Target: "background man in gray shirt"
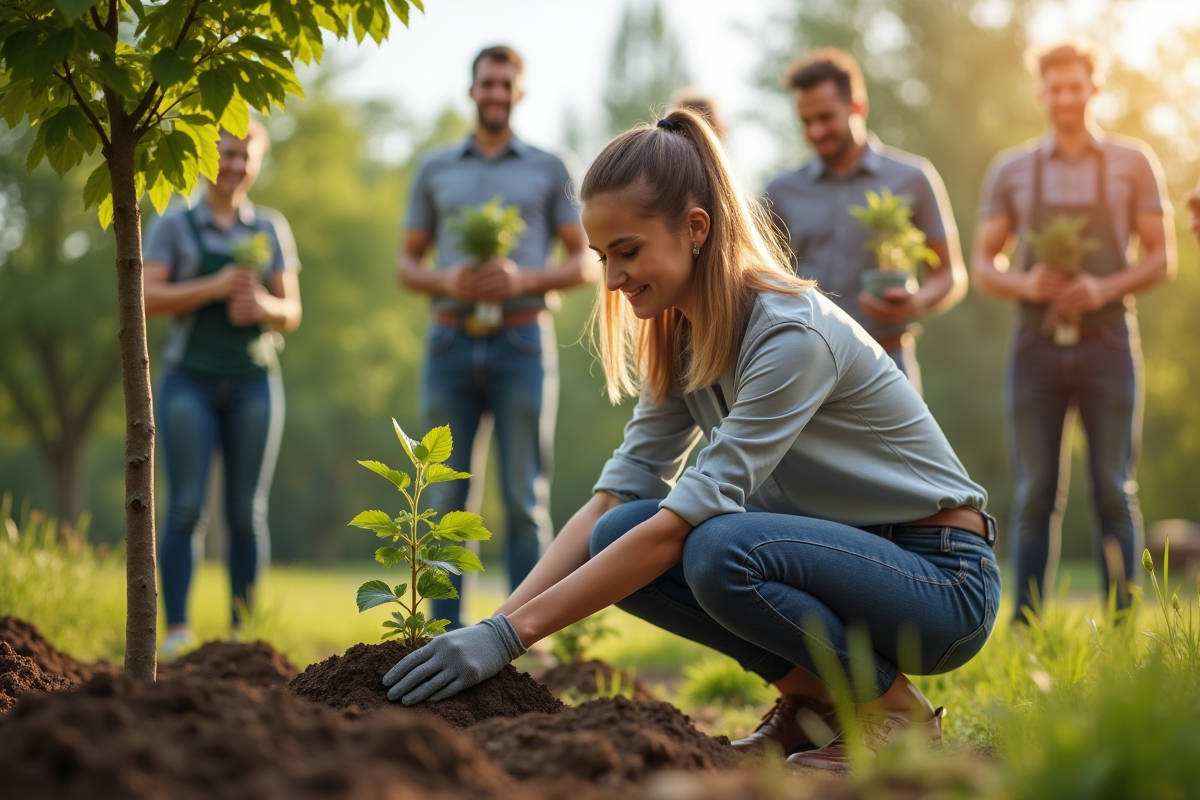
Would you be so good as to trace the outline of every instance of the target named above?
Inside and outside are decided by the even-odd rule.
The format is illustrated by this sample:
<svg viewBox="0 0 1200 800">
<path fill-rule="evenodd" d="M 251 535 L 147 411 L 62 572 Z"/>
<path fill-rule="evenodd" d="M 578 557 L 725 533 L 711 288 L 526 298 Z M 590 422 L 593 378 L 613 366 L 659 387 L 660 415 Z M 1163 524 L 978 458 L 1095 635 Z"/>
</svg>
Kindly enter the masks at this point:
<svg viewBox="0 0 1200 800">
<path fill-rule="evenodd" d="M 972 268 L 978 287 L 995 296 L 1020 302 L 1019 317 L 1008 369 L 1005 406 L 1016 481 L 1011 527 L 1016 548 L 1018 595 L 1014 619 L 1024 621 L 1024 609 L 1034 605 L 1052 568 L 1051 552 L 1057 553 L 1067 482 L 1059 477 L 1062 450 L 1069 447 L 1076 412 L 1085 428 L 1093 499 L 1098 524 L 1096 540 L 1105 597 L 1112 576 L 1122 608 L 1129 600 L 1125 584 L 1138 574 L 1135 559 L 1143 546 L 1134 472 L 1140 440 L 1142 404 L 1141 361 L 1132 296 L 1170 278 L 1175 271 L 1174 239 L 1165 220 L 1170 211 L 1157 158 L 1143 142 L 1106 135 L 1091 124 L 1088 106 L 1099 90 L 1099 53 L 1082 42 L 1051 47 L 1030 60 L 1040 83 L 1038 97 L 1048 116 L 1047 135 L 996 157 L 985 184 Z M 1070 277 L 1035 258 L 1028 235 L 1063 217 L 1085 222 L 1081 236 L 1094 242 L 1077 275 Z M 1130 240 L 1140 243 L 1141 260 L 1128 262 Z M 1064 337 L 1055 330 L 1068 320 L 1077 332 Z M 1008 269 L 1010 251 L 1018 268 Z"/>
<path fill-rule="evenodd" d="M 513 50 L 500 46 L 484 49 L 473 62 L 470 95 L 477 107 L 478 127 L 465 141 L 431 155 L 423 162 L 413 183 L 397 277 L 404 288 L 431 295 L 434 318 L 429 333 L 421 402 L 424 428 L 449 424 L 456 442 L 449 467 L 469 471 L 474 440 L 485 412 L 493 416 L 498 442 L 502 489 L 506 507 L 507 569 L 514 588 L 526 577 L 552 536 L 548 506 L 552 444 L 557 402 L 557 345 L 545 300 L 547 291 L 579 285 L 590 279 L 584 261 L 586 238 L 571 198 L 569 173 L 560 158 L 517 140 L 510 126 L 511 111 L 522 96 L 522 61 Z M 511 255 L 476 266 L 465 259 L 450 221 L 466 206 L 477 207 L 497 196 L 520 209 L 526 228 Z M 431 507 L 444 511 L 461 509 L 466 502 L 467 482 L 457 481 L 432 486 Z M 479 301 L 502 304 L 500 325 L 481 325 L 471 311 Z M 432 614 L 448 618 L 452 627 L 460 626 L 458 599 L 433 602 Z M 550 247 L 556 237 L 564 245 L 565 257 L 561 265 L 546 266 Z M 424 263 L 430 247 L 436 245 L 436 261 L 431 270 Z M 451 577 L 461 590 L 461 579 Z"/>
<path fill-rule="evenodd" d="M 765 195 L 778 222 L 785 226 L 799 275 L 812 279 L 875 338 L 919 390 L 920 379 L 910 325 L 919 316 L 944 312 L 959 302 L 966 293 L 967 277 L 956 228 L 943 182 L 928 160 L 885 146 L 865 128 L 868 108 L 865 85 L 859 65 L 849 53 L 831 48 L 815 50 L 786 68 L 783 81 L 795 102 L 804 133 L 815 152 L 812 158 L 795 170 L 776 177 L 769 183 Z M 866 191 L 880 192 L 885 188 L 909 200 L 914 225 L 921 230 L 943 266 L 936 269 L 923 268 L 921 288 L 914 293 L 898 287 L 886 290 L 886 301 L 861 291 L 862 272 L 876 267 L 875 255 L 867 249 L 869 234 L 847 210 L 852 206 L 865 204 Z"/>
</svg>

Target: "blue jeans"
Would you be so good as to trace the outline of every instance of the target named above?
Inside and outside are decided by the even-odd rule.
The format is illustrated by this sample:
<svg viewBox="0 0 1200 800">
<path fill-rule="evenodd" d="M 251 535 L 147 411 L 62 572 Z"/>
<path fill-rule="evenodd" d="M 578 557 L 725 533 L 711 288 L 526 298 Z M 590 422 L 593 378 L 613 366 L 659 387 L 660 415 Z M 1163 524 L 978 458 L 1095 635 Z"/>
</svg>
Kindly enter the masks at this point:
<svg viewBox="0 0 1200 800">
<path fill-rule="evenodd" d="M 225 486 L 224 500 L 229 537 L 228 552 L 232 599 L 249 604 L 259 568 L 269 561 L 268 495 L 280 443 L 283 421 L 282 384 L 277 374 L 264 374 L 242 379 L 216 379 L 174 369 L 164 372 L 158 391 L 156 421 L 165 457 L 169 498 L 165 529 L 161 541 L 160 567 L 167 624 L 184 624 L 187 619 L 187 598 L 194 564 L 197 527 L 205 503 L 212 455 L 217 446 L 222 450 Z M 238 623 L 236 601 L 233 608 L 233 622 Z"/>
<path fill-rule="evenodd" d="M 1116 543 L 1120 556 L 1112 566 L 1123 573 L 1122 582 L 1137 580 L 1137 559 L 1143 546 L 1142 523 L 1134 474 L 1141 433 L 1141 353 L 1135 326 L 1123 321 L 1086 333 L 1075 347 L 1060 347 L 1027 325 L 1018 326 L 1010 359 L 1006 398 L 1010 454 L 1015 470 L 1015 494 L 1010 533 L 1016 549 L 1017 599 L 1015 618 L 1022 621 L 1022 607 L 1033 605 L 1033 591 L 1041 597 L 1053 553 L 1056 562 L 1061 540 L 1061 520 L 1067 493 L 1070 444 L 1076 410 L 1086 433 L 1092 500 L 1096 519 L 1094 551 L 1101 570 L 1104 597 L 1108 596 L 1110 568 L 1104 555 L 1105 541 Z M 1117 597 L 1120 607 L 1128 606 L 1126 586 L 1118 585 Z"/>
<path fill-rule="evenodd" d="M 470 471 L 475 440 L 484 413 L 492 414 L 499 453 L 500 484 L 505 505 L 506 563 L 510 584 L 515 587 L 528 575 L 554 534 L 548 510 L 553 438 L 558 389 L 556 341 L 548 312 L 542 314 L 543 322 L 503 329 L 490 337 L 473 338 L 457 327 L 435 324 L 429 330 L 423 382 L 422 411 L 425 430 L 440 425 L 450 425 L 455 443 L 448 465 L 460 471 Z M 465 508 L 470 483 L 455 481 L 433 485 L 424 495 L 440 514 Z M 449 618 L 451 627 L 461 627 L 461 600 L 433 600 L 430 612 L 436 618 Z M 462 577 L 451 576 L 453 584 L 461 591 Z M 495 520 L 484 520 L 491 530 L 496 531 Z"/>
<path fill-rule="evenodd" d="M 694 529 L 686 539 L 681 562 L 616 605 L 623 610 L 688 639 L 720 651 L 769 682 L 777 681 L 798 666 L 819 677 L 820 671 L 810 649 L 818 646 L 833 654 L 851 675 L 847 627 L 860 625 L 869 635 L 875 659 L 873 697 L 857 692 L 857 703 L 883 695 L 901 671 L 917 675 L 947 672 L 967 662 L 983 648 L 995 623 L 1001 582 L 992 551 L 981 536 L 953 529 L 881 526 L 881 535 L 823 520 L 747 509 L 747 513 L 715 516 Z M 594 528 L 590 545 L 593 556 L 658 511 L 659 500 L 638 500 L 606 512 Z"/>
</svg>

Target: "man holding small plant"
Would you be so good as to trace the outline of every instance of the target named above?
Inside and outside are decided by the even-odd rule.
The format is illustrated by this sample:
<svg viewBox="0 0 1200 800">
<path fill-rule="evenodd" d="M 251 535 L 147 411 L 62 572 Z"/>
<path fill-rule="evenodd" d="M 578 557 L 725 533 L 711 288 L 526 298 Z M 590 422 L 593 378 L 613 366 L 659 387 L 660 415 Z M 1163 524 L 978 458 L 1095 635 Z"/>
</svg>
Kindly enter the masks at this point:
<svg viewBox="0 0 1200 800">
<path fill-rule="evenodd" d="M 799 276 L 816 280 L 820 288 L 867 330 L 919 390 L 920 380 L 911 325 L 917 318 L 946 311 L 958 303 L 966 293 L 967 278 L 955 224 L 942 180 L 928 161 L 884 145 L 865 128 L 868 107 L 864 78 L 852 54 L 824 47 L 787 66 L 782 79 L 795 104 L 805 136 L 815 155 L 799 168 L 774 178 L 765 191 L 776 222 L 785 228 Z M 878 231 L 856 219 L 851 209 L 864 206 L 869 192 L 878 196 L 885 191 L 908 209 L 903 228 L 922 237 L 922 249 L 931 256 L 910 264 L 912 273 L 920 272 L 921 282 L 912 277 L 873 293 L 864 283 L 864 275 L 885 266 L 874 243 L 879 239 Z"/>
<path fill-rule="evenodd" d="M 507 509 L 507 567 L 514 587 L 524 579 L 553 535 L 547 505 L 557 391 L 556 343 L 546 301 L 546 293 L 579 285 L 591 279 L 583 261 L 587 241 L 571 198 L 569 174 L 561 159 L 518 140 L 509 124 L 512 110 L 522 97 L 522 61 L 510 47 L 486 47 L 473 62 L 470 95 L 476 105 L 478 124 L 466 141 L 431 155 L 421 166 L 413 184 L 397 275 L 403 288 L 431 296 L 433 320 L 429 333 L 421 400 L 426 429 L 449 424 L 459 442 L 448 465 L 459 472 L 469 470 L 473 445 L 485 412 L 493 416 L 499 449 L 502 491 Z M 434 506 L 459 509 L 466 503 L 467 485 L 463 482 L 432 486 Z M 434 600 L 433 614 L 449 619 L 451 628 L 460 626 L 458 598 Z M 559 265 L 547 265 L 551 246 L 557 238 L 565 253 Z M 480 234 L 490 231 L 493 242 L 479 248 Z M 425 258 L 436 244 L 436 262 L 429 269 Z"/>
<path fill-rule="evenodd" d="M 971 270 L 979 288 L 999 298 L 1018 301 L 1020 307 L 1008 372 L 1005 405 L 1016 484 L 1011 526 L 1016 550 L 1018 596 L 1014 615 L 1019 622 L 1043 595 L 1043 585 L 1053 571 L 1050 554 L 1057 551 L 1067 484 L 1058 474 L 1076 412 L 1084 425 L 1097 526 L 1096 537 L 1104 590 L 1115 589 L 1119 606 L 1128 605 L 1127 582 L 1133 580 L 1143 534 L 1134 472 L 1139 446 L 1142 408 L 1141 359 L 1132 296 L 1171 278 L 1175 270 L 1174 243 L 1160 165 L 1149 147 L 1140 141 L 1109 136 L 1093 126 L 1088 108 L 1100 89 L 1100 54 L 1089 44 L 1074 41 L 1033 53 L 1029 63 L 1039 84 L 1037 96 L 1048 117 L 1047 135 L 995 158 L 983 192 L 981 219 Z M 1130 240 L 1139 244 L 1140 260 L 1127 261 Z M 1008 253 L 1013 253 L 1016 269 L 1009 269 Z"/>
</svg>

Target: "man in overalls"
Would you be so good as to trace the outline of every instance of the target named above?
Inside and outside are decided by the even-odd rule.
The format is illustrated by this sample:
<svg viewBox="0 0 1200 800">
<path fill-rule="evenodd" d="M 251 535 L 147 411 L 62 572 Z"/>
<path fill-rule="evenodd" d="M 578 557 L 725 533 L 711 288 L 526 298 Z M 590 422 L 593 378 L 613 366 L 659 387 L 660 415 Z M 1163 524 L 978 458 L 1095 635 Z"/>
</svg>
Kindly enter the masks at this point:
<svg viewBox="0 0 1200 800">
<path fill-rule="evenodd" d="M 1076 412 L 1084 425 L 1097 530 L 1094 543 L 1105 595 L 1114 589 L 1119 607 L 1125 607 L 1143 537 L 1135 474 L 1142 418 L 1141 357 L 1132 297 L 1174 276 L 1174 240 L 1159 162 L 1146 143 L 1103 133 L 1090 122 L 1089 105 L 1100 89 L 1100 55 L 1092 46 L 1079 42 L 1053 46 L 1034 55 L 1029 62 L 1039 81 L 1038 99 L 1048 115 L 1048 134 L 995 158 L 986 181 L 972 267 L 975 285 L 993 296 L 1019 301 L 1019 317 L 1008 366 L 1005 408 L 1016 483 L 1010 531 L 1016 550 L 1017 599 L 1014 619 L 1024 621 L 1025 609 L 1036 608 L 1057 559 L 1068 480 L 1064 469 Z M 1049 224 L 1066 219 L 1077 224 L 1084 256 L 1079 274 L 1071 276 L 1036 258 L 1029 233 L 1044 233 Z M 1131 239 L 1137 242 L 1140 258 L 1127 260 Z M 1014 268 L 1009 269 L 1007 255 L 1015 237 Z"/>
</svg>

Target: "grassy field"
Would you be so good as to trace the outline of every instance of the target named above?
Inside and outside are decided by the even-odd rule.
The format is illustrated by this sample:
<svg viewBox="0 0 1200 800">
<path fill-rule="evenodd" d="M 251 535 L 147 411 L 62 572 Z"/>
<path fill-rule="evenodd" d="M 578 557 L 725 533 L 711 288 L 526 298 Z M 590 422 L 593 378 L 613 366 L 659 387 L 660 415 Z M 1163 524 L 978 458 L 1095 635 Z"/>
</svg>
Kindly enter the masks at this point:
<svg viewBox="0 0 1200 800">
<path fill-rule="evenodd" d="M 917 679 L 933 703 L 948 707 L 946 752 L 937 758 L 967 758 L 943 767 L 930 767 L 929 755 L 900 750 L 864 773 L 866 782 L 881 774 L 968 775 L 949 796 L 1154 798 L 1200 798 L 1200 616 L 1197 611 L 1198 588 L 1173 576 L 1170 587 L 1159 586 L 1165 576 L 1159 567 L 1133 617 L 1114 615 L 1084 594 L 1059 594 L 1038 623 L 1017 630 L 1006 624 L 1007 610 L 983 653 L 954 673 Z M 121 660 L 123 644 L 124 566 L 120 552 L 104 552 L 57 538 L 50 521 L 32 521 L 0 530 L 0 615 L 12 614 L 36 623 L 53 643 L 80 658 Z M 612 609 L 605 620 L 616 632 L 596 645 L 591 654 L 632 671 L 713 731 L 736 735 L 751 729 L 771 693 L 754 676 L 745 676 L 731 660 Z M 301 667 L 360 642 L 378 640 L 384 609 L 356 614 L 353 594 L 363 579 L 381 576 L 381 567 L 323 572 L 301 567 L 272 566 L 262 582 L 258 607 L 244 637 L 265 639 Z M 207 563 L 198 570 L 191 601 L 193 627 L 199 641 L 228 636 L 228 581 L 221 566 Z M 470 616 L 486 616 L 503 599 L 499 584 L 482 579 L 470 599 Z"/>
</svg>

